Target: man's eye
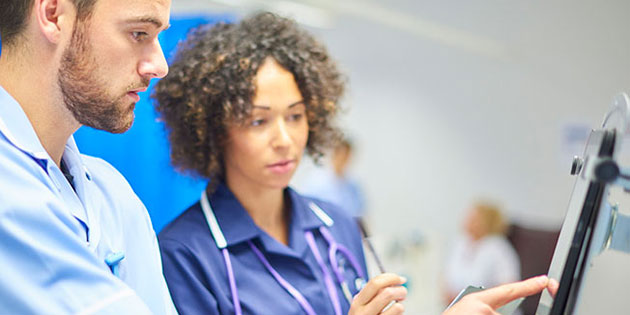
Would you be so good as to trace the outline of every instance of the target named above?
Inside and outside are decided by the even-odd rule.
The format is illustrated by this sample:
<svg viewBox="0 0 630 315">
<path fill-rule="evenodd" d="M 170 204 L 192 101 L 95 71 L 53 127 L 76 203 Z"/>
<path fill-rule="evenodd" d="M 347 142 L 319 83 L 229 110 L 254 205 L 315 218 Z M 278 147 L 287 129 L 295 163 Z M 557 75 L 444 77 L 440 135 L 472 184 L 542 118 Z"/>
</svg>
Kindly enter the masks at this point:
<svg viewBox="0 0 630 315">
<path fill-rule="evenodd" d="M 134 40 L 135 40 L 139 42 L 144 40 L 148 37 L 148 33 L 141 31 L 135 31 L 131 33 L 131 34 Z"/>
</svg>

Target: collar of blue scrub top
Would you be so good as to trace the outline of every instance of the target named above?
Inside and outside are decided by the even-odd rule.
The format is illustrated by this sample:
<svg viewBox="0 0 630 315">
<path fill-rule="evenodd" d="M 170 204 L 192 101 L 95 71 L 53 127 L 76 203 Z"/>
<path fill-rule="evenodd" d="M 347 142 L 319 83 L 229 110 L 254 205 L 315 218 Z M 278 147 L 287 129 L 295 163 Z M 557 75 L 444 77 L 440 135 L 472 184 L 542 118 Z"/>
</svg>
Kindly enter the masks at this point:
<svg viewBox="0 0 630 315">
<path fill-rule="evenodd" d="M 0 88 L 0 131 L 14 146 L 38 160 L 48 160 L 52 163 L 52 159 L 42 145 L 30 121 L 20 105 L 1 85 Z M 85 165 L 81 156 L 73 136 L 70 136 L 65 146 L 64 158 L 71 154 L 74 160 L 81 165 Z M 73 168 L 74 162 L 73 165 L 67 165 Z"/>
<path fill-rule="evenodd" d="M 31 123 L 19 103 L 5 90 L 0 85 L 0 130 L 5 136 L 14 146 L 38 160 L 48 160 L 50 157 L 43 147 L 37 136 Z"/>
<path fill-rule="evenodd" d="M 225 184 L 220 184 L 216 191 L 209 198 L 210 203 L 219 225 L 225 237 L 228 247 L 257 238 L 258 238 L 267 251 L 290 256 L 302 256 L 307 253 L 308 245 L 304 237 L 304 231 L 315 229 L 325 224 L 310 210 L 305 200 L 301 197 L 292 188 L 288 188 L 284 191 L 289 195 L 292 206 L 290 235 L 289 236 L 290 243 L 288 248 L 284 245 L 273 239 L 257 226 L 244 208 Z"/>
<path fill-rule="evenodd" d="M 51 158 L 40 142 L 30 121 L 20 105 L 9 93 L 0 86 L 0 131 L 15 147 L 29 155 L 39 162 L 41 167 L 46 171 L 46 163 L 54 164 Z M 69 158 L 74 163 L 69 163 L 68 167 L 72 169 L 76 165 L 84 165 L 82 157 L 80 155 L 73 136 L 70 136 L 65 146 L 64 157 L 67 163 Z M 88 221 L 85 213 L 73 211 L 73 215 L 81 220 L 88 226 Z M 89 179 L 90 176 L 84 166 L 83 169 Z"/>
</svg>

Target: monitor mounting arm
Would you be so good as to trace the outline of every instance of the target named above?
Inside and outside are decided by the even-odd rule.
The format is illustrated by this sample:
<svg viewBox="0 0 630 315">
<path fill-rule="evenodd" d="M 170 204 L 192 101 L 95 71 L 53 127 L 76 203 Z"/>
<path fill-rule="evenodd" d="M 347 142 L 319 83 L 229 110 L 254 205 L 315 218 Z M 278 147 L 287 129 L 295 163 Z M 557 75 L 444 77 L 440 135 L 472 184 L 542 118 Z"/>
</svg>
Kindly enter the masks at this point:
<svg viewBox="0 0 630 315">
<path fill-rule="evenodd" d="M 570 174 L 582 176 L 589 180 L 615 186 L 619 186 L 626 192 L 630 193 L 630 168 L 621 168 L 613 158 L 593 158 L 585 160 L 576 156 L 573 161 Z M 619 208 L 618 204 L 612 205 L 607 203 L 608 211 L 601 211 L 598 220 L 606 220 L 608 223 L 608 228 L 604 235 L 594 236 L 601 245 L 601 251 L 608 249 L 619 251 L 626 253 L 630 253 L 630 215 L 623 214 L 619 213 Z"/>
</svg>

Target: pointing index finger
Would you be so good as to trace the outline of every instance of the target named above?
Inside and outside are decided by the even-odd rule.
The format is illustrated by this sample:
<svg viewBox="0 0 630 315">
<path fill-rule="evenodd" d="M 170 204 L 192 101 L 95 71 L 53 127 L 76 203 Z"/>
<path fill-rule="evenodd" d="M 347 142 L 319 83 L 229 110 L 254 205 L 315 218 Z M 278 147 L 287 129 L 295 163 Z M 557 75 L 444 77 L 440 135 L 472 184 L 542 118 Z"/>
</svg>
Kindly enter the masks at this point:
<svg viewBox="0 0 630 315">
<path fill-rule="evenodd" d="M 517 282 L 503 285 L 483 291 L 474 294 L 483 302 L 496 309 L 518 298 L 525 297 L 538 293 L 547 287 L 549 281 L 547 276 L 540 276 Z"/>
</svg>

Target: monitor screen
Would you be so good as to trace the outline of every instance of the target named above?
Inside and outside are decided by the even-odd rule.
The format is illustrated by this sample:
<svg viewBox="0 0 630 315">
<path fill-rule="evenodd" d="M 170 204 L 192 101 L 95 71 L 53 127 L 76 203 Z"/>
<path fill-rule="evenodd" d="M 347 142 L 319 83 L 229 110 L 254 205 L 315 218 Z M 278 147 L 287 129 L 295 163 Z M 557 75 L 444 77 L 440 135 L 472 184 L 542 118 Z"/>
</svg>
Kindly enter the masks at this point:
<svg viewBox="0 0 630 315">
<path fill-rule="evenodd" d="M 577 176 L 560 235 L 556 247 L 548 275 L 559 282 L 559 288 L 554 298 L 547 292 L 542 293 L 536 315 L 546 315 L 575 314 L 580 301 L 580 294 L 584 285 L 584 279 L 589 270 L 592 258 L 603 251 L 607 236 L 610 234 L 610 219 L 611 209 L 607 197 L 610 186 L 617 174 L 607 177 L 607 166 L 613 167 L 613 174 L 617 165 L 615 160 L 620 149 L 622 140 L 626 134 L 627 127 L 630 122 L 628 118 L 630 102 L 625 94 L 620 94 L 614 101 L 611 111 L 606 115 L 601 129 L 593 130 L 588 138 L 583 155 L 575 159 L 572 172 Z"/>
</svg>

